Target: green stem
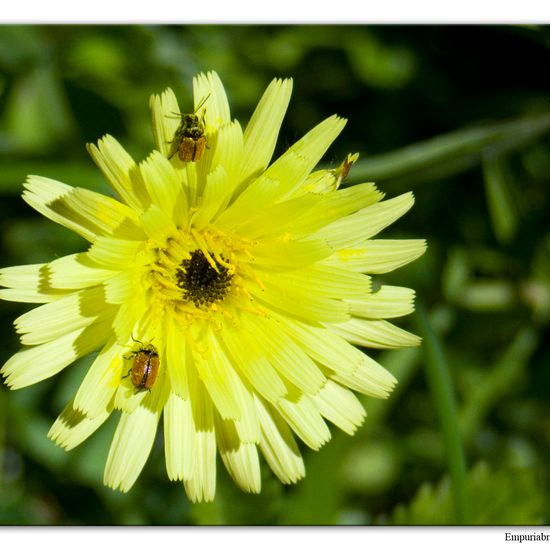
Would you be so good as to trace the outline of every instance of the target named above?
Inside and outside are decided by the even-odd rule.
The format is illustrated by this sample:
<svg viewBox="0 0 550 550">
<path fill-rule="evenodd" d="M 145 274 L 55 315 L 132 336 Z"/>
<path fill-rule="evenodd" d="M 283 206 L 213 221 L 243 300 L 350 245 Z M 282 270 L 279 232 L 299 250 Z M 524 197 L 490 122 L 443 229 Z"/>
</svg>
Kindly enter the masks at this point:
<svg viewBox="0 0 550 550">
<path fill-rule="evenodd" d="M 467 485 L 466 468 L 458 417 L 455 403 L 453 385 L 449 372 L 442 345 L 430 324 L 427 313 L 422 303 L 417 303 L 416 310 L 416 320 L 418 331 L 422 334 L 425 353 L 425 370 L 431 394 L 436 415 L 440 424 L 451 483 L 456 515 L 456 519 L 459 524 L 468 524 L 470 520 L 470 511 Z"/>
<path fill-rule="evenodd" d="M 550 130 L 550 112 L 539 115 L 526 117 L 510 121 L 460 130 L 443 135 L 390 152 L 370 157 L 363 158 L 356 163 L 350 173 L 349 182 L 354 183 L 360 181 L 381 181 L 405 176 L 409 177 L 414 173 L 425 170 L 432 171 L 439 166 L 446 172 L 451 165 L 455 170 L 461 171 L 481 162 L 483 151 L 489 148 L 496 148 L 502 151 L 518 149 L 537 139 Z"/>
</svg>

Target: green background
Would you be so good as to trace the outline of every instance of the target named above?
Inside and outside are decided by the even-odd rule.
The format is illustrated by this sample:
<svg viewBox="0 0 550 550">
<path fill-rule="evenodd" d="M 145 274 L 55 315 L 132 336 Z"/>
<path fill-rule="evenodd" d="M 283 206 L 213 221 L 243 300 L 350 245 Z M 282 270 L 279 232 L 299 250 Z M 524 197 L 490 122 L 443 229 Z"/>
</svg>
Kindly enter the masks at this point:
<svg viewBox="0 0 550 550">
<path fill-rule="evenodd" d="M 534 524 L 549 523 L 550 373 L 549 321 L 550 317 L 550 83 L 549 28 L 534 26 L 210 26 L 0 26 L 0 266 L 44 262 L 85 248 L 84 240 L 34 213 L 19 197 L 27 174 L 36 174 L 106 192 L 107 188 L 84 147 L 109 132 L 139 161 L 153 146 L 148 103 L 150 95 L 172 86 L 183 110 L 192 110 L 192 77 L 200 71 L 217 70 L 226 88 L 234 116 L 244 125 L 266 86 L 275 77 L 293 77 L 294 91 L 278 145 L 279 154 L 320 120 L 336 112 L 350 122 L 324 160 L 335 167 L 349 151 L 362 154 L 346 182 L 376 181 L 389 198 L 412 188 L 416 197 L 415 208 L 381 235 L 387 238 L 427 238 L 430 248 L 421 260 L 377 280 L 417 289 L 419 312 L 396 322 L 424 337 L 422 348 L 371 353 L 401 381 L 388 401 L 362 398 L 369 416 L 354 438 L 333 430 L 333 439 L 319 453 L 303 448 L 307 477 L 295 486 L 283 487 L 263 463 L 261 495 L 245 495 L 234 486 L 220 463 L 216 502 L 194 506 L 186 499 L 182 484 L 169 482 L 165 473 L 162 429 L 140 479 L 127 495 L 102 486 L 103 469 L 118 414 L 79 447 L 67 454 L 45 438 L 50 425 L 75 392 L 91 360 L 82 360 L 52 379 L 16 392 L 0 386 L 0 524 Z M 30 306 L 5 302 L 1 303 L 2 364 L 20 347 L 11 322 Z"/>
</svg>

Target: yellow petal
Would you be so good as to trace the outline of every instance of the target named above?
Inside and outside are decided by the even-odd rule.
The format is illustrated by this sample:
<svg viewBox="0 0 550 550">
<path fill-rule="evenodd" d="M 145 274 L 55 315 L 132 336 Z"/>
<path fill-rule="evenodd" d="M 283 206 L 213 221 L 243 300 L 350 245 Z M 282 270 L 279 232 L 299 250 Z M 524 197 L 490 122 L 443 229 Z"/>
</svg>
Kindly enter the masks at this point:
<svg viewBox="0 0 550 550">
<path fill-rule="evenodd" d="M 318 409 L 311 397 L 303 394 L 297 394 L 288 398 L 282 399 L 277 403 L 276 408 L 281 415 L 289 424 L 298 437 L 307 445 L 312 449 L 317 450 L 331 438 L 331 434 Z"/>
<path fill-rule="evenodd" d="M 287 393 L 286 387 L 280 377 L 265 356 L 261 348 L 254 337 L 247 330 L 235 329 L 227 325 L 220 336 L 225 346 L 226 352 L 230 354 L 232 361 L 254 389 L 269 401 L 274 402 Z"/>
<path fill-rule="evenodd" d="M 16 301 L 34 303 L 48 303 L 57 300 L 66 295 L 71 293 L 71 290 L 57 289 L 52 286 L 50 269 L 49 268 L 50 264 L 36 264 L 32 265 L 7 267 L 0 270 L 0 286 L 9 287 L 5 289 L 0 289 L 0 298 L 9 301 Z"/>
<path fill-rule="evenodd" d="M 157 151 L 153 151 L 146 160 L 140 163 L 140 168 L 145 184 L 147 190 L 153 204 L 157 206 L 164 214 L 166 217 L 171 218 L 175 203 L 182 189 L 181 179 L 179 174 L 165 157 Z"/>
<path fill-rule="evenodd" d="M 215 142 L 212 146 L 213 152 L 210 168 L 211 172 L 215 171 L 218 166 L 222 166 L 227 174 L 227 178 L 230 189 L 230 193 L 227 194 L 228 200 L 238 184 L 239 180 L 238 175 L 242 165 L 244 148 L 243 143 L 243 134 L 242 129 L 238 121 L 234 121 L 219 128 L 219 130 L 215 138 Z"/>
<path fill-rule="evenodd" d="M 426 241 L 417 239 L 401 240 L 382 239 L 380 240 L 370 240 L 356 245 L 352 248 L 344 249 L 323 261 L 331 265 L 339 265 L 348 269 L 364 273 L 379 274 L 390 272 L 413 261 L 426 252 Z"/>
<path fill-rule="evenodd" d="M 196 466 L 197 444 L 197 431 L 194 420 L 190 398 L 183 398 L 171 392 L 164 409 L 164 430 L 166 470 L 170 480 L 192 480 Z"/>
<path fill-rule="evenodd" d="M 271 309 L 285 313 L 291 317 L 315 324 L 322 322 L 343 322 L 350 318 L 349 307 L 345 302 L 311 292 L 300 291 L 302 289 L 285 286 L 283 281 L 279 280 L 275 277 L 264 276 L 261 280 L 265 283 L 261 288 L 256 286 L 250 287 L 250 292 L 258 302 L 266 305 Z"/>
<path fill-rule="evenodd" d="M 336 249 L 352 248 L 361 242 L 372 237 L 406 213 L 414 204 L 413 193 L 409 192 L 394 198 L 371 205 L 355 213 L 327 225 L 315 234 L 316 239 L 322 238 L 326 239 L 330 246 Z"/>
<path fill-rule="evenodd" d="M 6 384 L 12 389 L 18 389 L 38 382 L 55 375 L 77 359 L 90 353 L 99 347 L 108 339 L 110 332 L 110 321 L 91 325 L 82 329 L 75 330 L 47 343 L 25 349 L 15 354 L 5 363 L 0 372 L 4 375 Z"/>
<path fill-rule="evenodd" d="M 140 241 L 120 239 L 116 239 L 108 237 L 98 237 L 90 248 L 87 253 L 89 259 L 104 268 L 124 270 L 135 265 L 139 265 L 139 253 L 143 247 L 143 243 Z"/>
<path fill-rule="evenodd" d="M 207 133 L 215 132 L 219 127 L 230 121 L 230 112 L 229 105 L 223 84 L 216 72 L 211 71 L 206 74 L 201 73 L 193 79 L 194 103 L 194 111 L 197 116 L 202 117 L 204 112 L 206 130 Z"/>
<path fill-rule="evenodd" d="M 415 294 L 414 290 L 408 288 L 386 285 L 382 285 L 379 290 L 359 300 L 346 300 L 350 306 L 352 315 L 360 317 L 375 319 L 382 319 L 398 317 L 409 314 L 414 311 L 414 298 Z"/>
<path fill-rule="evenodd" d="M 194 364 L 198 374 L 209 394 L 215 407 L 223 418 L 237 420 L 242 418 L 242 413 L 237 396 L 241 393 L 245 393 L 246 389 L 235 371 L 233 366 L 211 331 L 206 335 L 196 338 L 209 348 L 201 353 L 192 345 Z"/>
<path fill-rule="evenodd" d="M 279 199 L 283 199 L 291 195 L 299 189 L 311 171 L 321 159 L 329 147 L 344 128 L 347 121 L 334 115 L 316 126 L 291 147 L 268 168 L 261 177 L 266 177 L 280 182 Z"/>
<path fill-rule="evenodd" d="M 103 173 L 107 181 L 110 185 L 126 204 L 138 212 L 142 211 L 147 207 L 149 202 L 139 170 L 133 159 L 116 140 L 112 136 L 106 135 L 99 141 L 97 146 L 92 144 L 87 144 L 88 151 L 97 165 Z"/>
<path fill-rule="evenodd" d="M 171 385 L 171 389 L 173 393 L 186 400 L 190 397 L 187 373 L 188 367 L 186 356 L 188 351 L 185 333 L 184 333 L 173 319 L 168 318 L 166 329 L 166 361 Z"/>
<path fill-rule="evenodd" d="M 193 502 L 209 501 L 214 500 L 216 484 L 216 441 L 213 405 L 206 390 L 196 374 L 193 368 L 189 368 L 189 377 L 192 409 L 195 428 L 196 454 L 194 474 L 190 479 L 184 479 L 184 485 L 188 498 Z"/>
<path fill-rule="evenodd" d="M 104 473 L 104 482 L 108 487 L 125 492 L 129 491 L 141 472 L 150 453 L 155 437 L 160 413 L 144 407 L 138 407 L 130 414 L 122 412 L 108 455 Z"/>
<path fill-rule="evenodd" d="M 378 190 L 374 183 L 361 183 L 348 188 L 340 189 L 334 192 L 321 195 L 317 195 L 318 200 L 314 207 L 301 216 L 296 218 L 292 227 L 293 234 L 299 237 L 305 237 L 319 230 L 326 225 L 344 217 L 368 207 L 378 202 L 384 197 L 384 193 Z"/>
<path fill-rule="evenodd" d="M 121 379 L 122 361 L 122 356 L 126 351 L 116 344 L 112 337 L 93 362 L 80 386 L 74 399 L 73 408 L 93 418 L 99 415 L 105 410 L 112 399 Z"/>
<path fill-rule="evenodd" d="M 330 328 L 351 343 L 361 346 L 385 349 L 386 348 L 396 348 L 414 346 L 419 345 L 422 339 L 386 321 L 378 320 L 369 320 L 354 318 L 342 323 L 331 324 Z"/>
<path fill-rule="evenodd" d="M 366 414 L 360 402 L 354 394 L 340 385 L 334 382 L 329 380 L 326 384 L 312 399 L 323 416 L 348 434 L 353 435 L 358 427 L 363 423 Z"/>
<path fill-rule="evenodd" d="M 262 319 L 251 317 L 244 326 L 259 344 L 270 361 L 278 371 L 280 375 L 303 391 L 309 394 L 316 394 L 327 381 L 316 365 L 302 349 L 299 344 L 293 342 L 282 330 L 277 323 L 268 318 Z"/>
<path fill-rule="evenodd" d="M 266 168 L 272 157 L 281 125 L 289 103 L 292 90 L 292 79 L 280 80 L 275 78 L 267 88 L 259 102 L 245 130 L 244 137 L 244 146 L 245 154 L 239 177 L 240 181 L 246 181 Z"/>
<path fill-rule="evenodd" d="M 259 493 L 261 489 L 261 479 L 259 459 L 255 443 L 245 443 L 241 441 L 234 423 L 232 420 L 225 420 L 216 414 L 216 431 L 218 448 L 223 461 L 229 473 L 239 487 L 246 492 Z"/>
<path fill-rule="evenodd" d="M 347 369 L 339 369 L 337 364 L 330 367 L 335 372 L 332 376 L 333 380 L 345 386 L 364 394 L 379 398 L 387 398 L 390 393 L 397 382 L 395 377 L 370 357 L 356 350 L 362 357 L 360 362 L 356 362 L 351 372 Z"/>
<path fill-rule="evenodd" d="M 53 261 L 47 265 L 44 274 L 44 278 L 47 278 L 52 286 L 59 289 L 80 289 L 99 284 L 115 274 L 115 270 L 105 268 L 92 261 L 86 253 L 79 253 L 60 258 Z"/>
<path fill-rule="evenodd" d="M 62 183 L 51 179 L 38 176 L 29 176 L 24 186 L 25 190 L 21 197 L 32 207 L 46 217 L 55 222 L 75 232 L 87 240 L 91 242 L 101 233 L 99 228 L 94 221 L 82 216 L 80 213 L 66 207 L 62 202 L 62 198 L 69 193 L 73 192 L 73 188 Z"/>
<path fill-rule="evenodd" d="M 93 417 L 89 417 L 75 409 L 72 401 L 64 409 L 52 426 L 48 433 L 48 437 L 54 442 L 68 451 L 77 446 L 91 435 L 106 421 L 110 414 L 110 410 L 106 408 Z"/>
<path fill-rule="evenodd" d="M 270 467 L 280 480 L 286 484 L 295 483 L 305 476 L 305 468 L 301 454 L 288 425 L 278 413 L 256 396 L 255 400 L 261 427 L 261 434 L 260 449 Z"/>
<path fill-rule="evenodd" d="M 152 95 L 150 99 L 150 106 L 153 122 L 153 133 L 157 150 L 161 152 L 164 157 L 168 157 L 172 149 L 172 140 L 181 120 L 180 111 L 176 97 L 172 89 L 168 88 L 160 95 Z"/>
<path fill-rule="evenodd" d="M 33 345 L 42 344 L 60 337 L 72 331 L 86 327 L 92 324 L 112 319 L 116 312 L 116 308 L 107 304 L 105 300 L 105 293 L 103 287 L 93 287 L 93 288 L 73 293 L 51 303 L 40 306 L 29 311 L 16 319 L 14 323 L 18 333 L 22 334 L 21 343 L 25 345 Z"/>
<path fill-rule="evenodd" d="M 230 191 L 227 174 L 223 166 L 219 165 L 215 171 L 210 173 L 207 177 L 206 184 L 198 209 L 195 212 L 191 219 L 191 225 L 197 230 L 203 229 L 213 218 L 228 200 L 228 194 Z"/>
</svg>

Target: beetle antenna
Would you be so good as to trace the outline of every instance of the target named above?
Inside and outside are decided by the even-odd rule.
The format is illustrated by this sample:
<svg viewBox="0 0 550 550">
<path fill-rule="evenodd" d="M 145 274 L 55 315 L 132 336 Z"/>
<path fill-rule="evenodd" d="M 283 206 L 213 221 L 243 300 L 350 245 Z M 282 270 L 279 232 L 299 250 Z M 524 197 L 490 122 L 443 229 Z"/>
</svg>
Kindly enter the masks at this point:
<svg viewBox="0 0 550 550">
<path fill-rule="evenodd" d="M 195 109 L 194 112 L 195 114 L 199 109 L 203 108 L 202 107 L 210 97 L 211 93 L 210 93 L 203 97 Z"/>
</svg>

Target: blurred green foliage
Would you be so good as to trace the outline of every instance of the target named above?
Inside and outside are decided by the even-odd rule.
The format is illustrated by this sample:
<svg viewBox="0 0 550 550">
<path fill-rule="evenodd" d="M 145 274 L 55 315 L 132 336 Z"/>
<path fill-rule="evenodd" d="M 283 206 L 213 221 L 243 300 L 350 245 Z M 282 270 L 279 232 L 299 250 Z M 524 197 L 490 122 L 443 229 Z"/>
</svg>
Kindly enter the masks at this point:
<svg viewBox="0 0 550 550">
<path fill-rule="evenodd" d="M 544 518 L 541 512 L 544 508 L 544 499 L 538 487 L 540 481 L 532 469 L 524 468 L 507 468 L 491 472 L 485 463 L 479 463 L 472 468 L 468 477 L 467 484 L 472 502 L 473 525 L 536 525 L 542 523 Z M 391 516 L 389 523 L 399 525 L 453 525 L 455 521 L 449 481 L 446 477 L 436 487 L 426 484 L 421 486 L 411 503 L 407 506 L 400 505 Z"/>
<path fill-rule="evenodd" d="M 548 73 L 550 34 L 548 27 L 472 26 L 4 26 L 0 27 L 0 217 L 2 266 L 48 261 L 85 248 L 85 241 L 35 214 L 20 198 L 22 181 L 31 173 L 106 192 L 107 188 L 83 146 L 110 132 L 139 160 L 153 147 L 148 107 L 149 96 L 171 86 L 183 107 L 192 103 L 191 81 L 196 72 L 216 69 L 225 84 L 234 116 L 245 124 L 266 85 L 277 75 L 294 78 L 294 92 L 276 154 L 282 151 L 320 120 L 335 112 L 350 120 L 325 160 L 335 166 L 349 151 L 362 153 L 347 182 L 376 181 L 388 197 L 413 188 L 417 204 L 406 217 L 384 232 L 385 237 L 428 238 L 429 250 L 421 260 L 378 280 L 415 288 L 427 308 L 426 326 L 441 352 L 456 436 L 464 457 L 464 494 L 471 524 L 536 524 L 549 522 L 550 386 L 550 347 L 548 343 L 550 314 L 550 77 Z M 161 431 L 141 477 L 128 495 L 102 487 L 102 472 L 117 418 L 113 418 L 79 448 L 66 453 L 45 438 L 50 425 L 76 390 L 92 358 L 85 359 L 39 385 L 14 392 L 0 387 L 0 524 L 457 524 L 456 494 L 443 423 L 429 378 L 430 359 L 423 348 L 372 354 L 400 380 L 396 391 L 386 402 L 362 397 L 368 413 L 366 423 L 353 438 L 333 430 L 333 440 L 317 454 L 304 448 L 307 477 L 295 487 L 283 487 L 264 464 L 261 495 L 241 494 L 220 466 L 216 502 L 192 506 L 186 499 L 182 487 L 166 478 Z M 11 322 L 29 306 L 2 302 L 3 362 L 19 348 Z M 398 323 L 415 330 L 415 315 Z"/>
</svg>

